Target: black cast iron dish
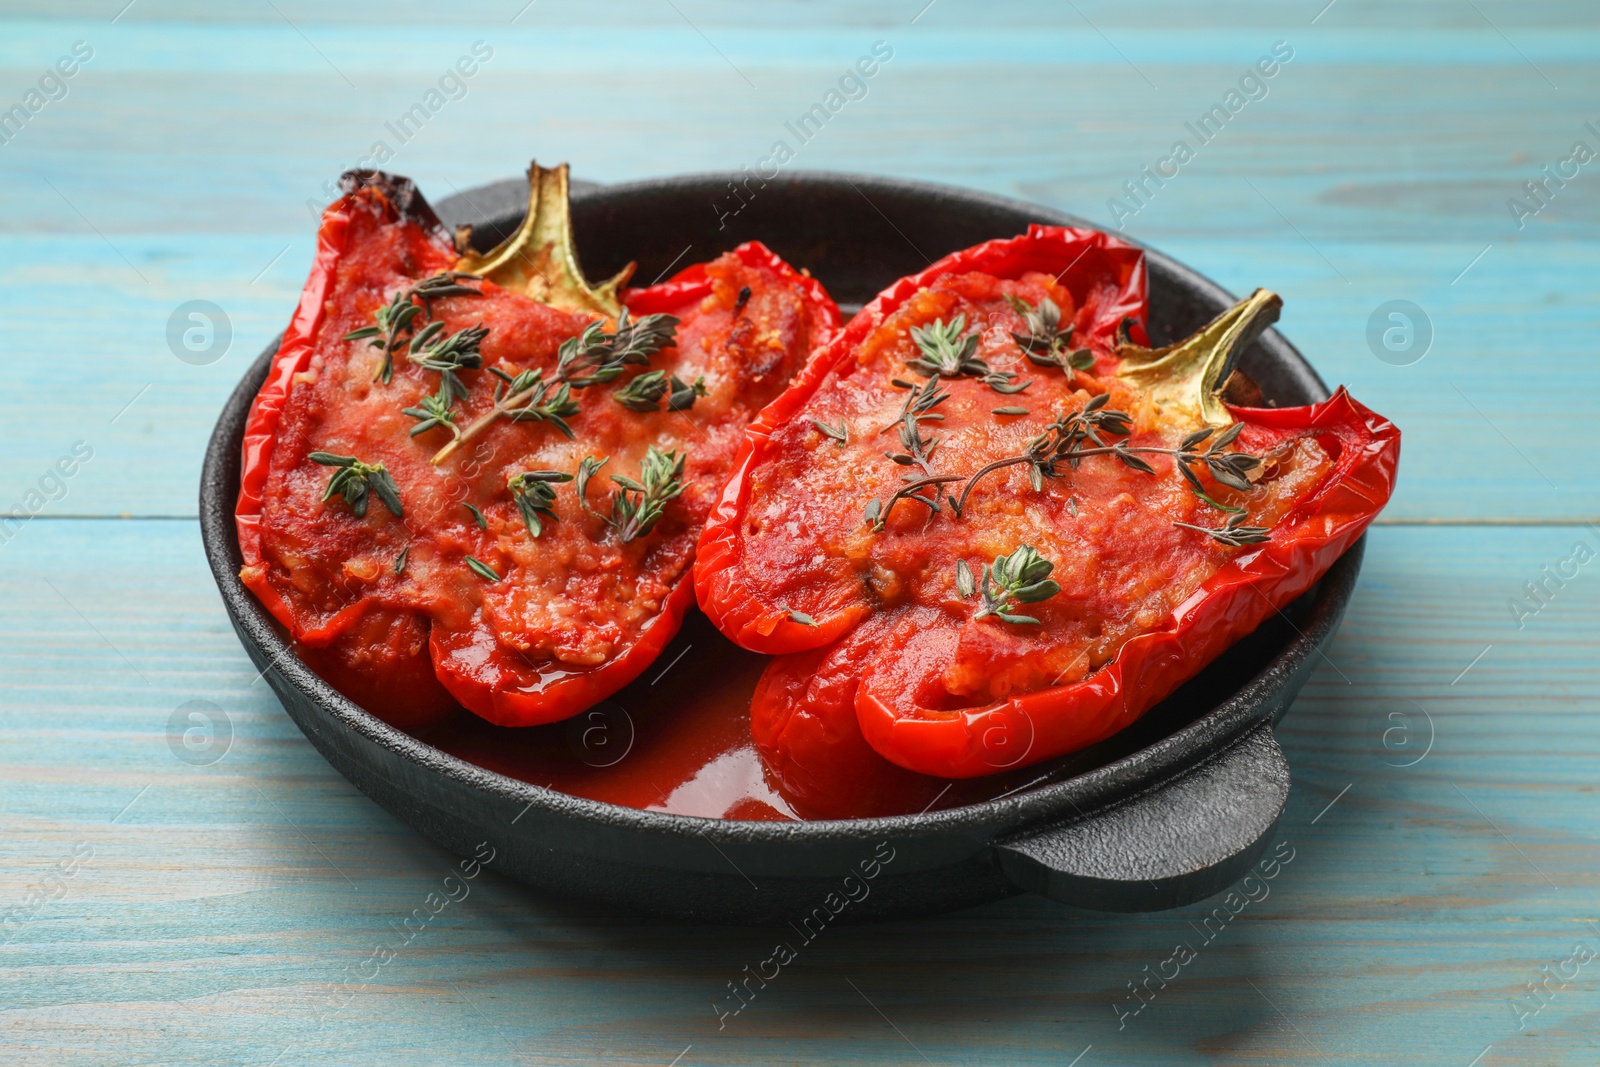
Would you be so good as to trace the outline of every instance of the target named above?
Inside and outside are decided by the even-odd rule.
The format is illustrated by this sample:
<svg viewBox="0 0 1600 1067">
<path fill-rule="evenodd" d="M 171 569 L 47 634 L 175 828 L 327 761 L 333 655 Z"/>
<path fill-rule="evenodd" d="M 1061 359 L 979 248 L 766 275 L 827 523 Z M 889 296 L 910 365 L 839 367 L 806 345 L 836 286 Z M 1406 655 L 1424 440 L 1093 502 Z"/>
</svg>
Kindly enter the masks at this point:
<svg viewBox="0 0 1600 1067">
<path fill-rule="evenodd" d="M 237 576 L 241 564 L 232 513 L 238 489 L 241 435 L 248 407 L 266 373 L 271 348 L 252 365 L 219 418 L 204 463 L 199 503 L 204 546 L 228 611 L 243 644 L 304 734 L 337 769 L 382 806 L 443 846 L 465 856 L 486 839 L 497 850 L 494 871 L 556 892 L 611 902 L 629 910 L 719 922 L 774 923 L 810 914 L 863 862 L 891 853 L 865 899 L 845 907 L 840 920 L 859 921 L 938 912 L 1029 891 L 1088 908 L 1129 912 L 1174 907 L 1212 895 L 1244 874 L 1267 842 L 1287 798 L 1290 772 L 1272 730 L 1302 687 L 1344 612 L 1358 575 L 1363 539 L 1313 589 L 1128 730 L 1093 749 L 1028 769 L 1019 790 L 998 800 L 924 814 L 864 820 L 786 823 L 697 819 L 600 803 L 517 781 L 455 758 L 384 724 L 333 690 L 292 655 Z M 739 210 L 724 173 L 573 190 L 572 215 L 588 275 L 606 277 L 636 257 L 640 283 L 748 240 L 761 239 L 791 263 L 810 268 L 847 310 L 949 251 L 1021 232 L 1031 223 L 1091 225 L 1033 205 L 929 184 L 827 174 L 801 174 L 768 182 Z M 1151 339 L 1158 344 L 1186 335 L 1235 301 L 1219 287 L 1153 250 L 1148 253 Z M 1270 330 L 1241 359 L 1270 401 L 1295 406 L 1327 398 L 1327 388 L 1288 341 Z M 475 222 L 477 243 L 486 248 L 514 229 L 525 206 L 525 184 L 515 180 L 475 190 L 438 205 L 446 223 Z"/>
</svg>

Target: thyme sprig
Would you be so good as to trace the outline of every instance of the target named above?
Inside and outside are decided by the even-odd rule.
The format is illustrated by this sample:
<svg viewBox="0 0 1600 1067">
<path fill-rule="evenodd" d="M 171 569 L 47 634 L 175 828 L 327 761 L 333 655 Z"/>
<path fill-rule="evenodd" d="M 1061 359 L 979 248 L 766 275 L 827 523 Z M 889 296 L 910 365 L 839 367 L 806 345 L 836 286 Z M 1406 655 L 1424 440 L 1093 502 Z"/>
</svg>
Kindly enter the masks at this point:
<svg viewBox="0 0 1600 1067">
<path fill-rule="evenodd" d="M 571 391 L 614 380 L 628 364 L 648 365 L 651 355 L 673 340 L 679 320 L 671 315 L 653 314 L 632 322 L 623 308 L 614 333 L 605 333 L 601 319 L 590 322 L 579 336 L 564 341 L 558 351 L 557 366 L 551 380 L 546 382 L 540 370 L 521 371 L 514 377 L 496 368 L 489 368 L 504 384 L 495 391 L 494 405 L 433 456 L 431 462 L 437 465 L 462 445 L 476 438 L 502 417 L 515 421 L 548 421 L 570 439 L 574 436 L 565 419 L 577 414 L 579 406 L 571 397 Z"/>
<path fill-rule="evenodd" d="M 932 457 L 943 438 L 923 435 L 920 426 L 922 421 L 942 421 L 945 416 L 933 410 L 950 396 L 941 386 L 939 376 L 932 376 L 918 386 L 896 379 L 893 384 L 911 390 L 897 420 L 903 452 L 884 452 L 885 457 L 902 466 L 917 466 L 921 472 L 903 475 L 901 487 L 885 500 L 872 499 L 867 506 L 865 520 L 877 531 L 882 532 L 895 505 L 902 499 L 913 500 L 929 508 L 932 514 L 937 514 L 946 498 L 954 507 L 954 499 L 945 497 L 939 486 L 963 480 L 959 475 L 937 475 L 932 466 Z M 923 495 L 926 489 L 933 489 L 932 495 Z"/>
<path fill-rule="evenodd" d="M 910 329 L 910 334 L 920 353 L 919 357 L 907 361 L 907 365 L 924 376 L 945 378 L 974 377 L 1001 394 L 1014 394 L 1026 389 L 1031 382 L 1014 383 L 1021 375 L 995 369 L 976 354 L 980 338 L 977 332 L 967 334 L 965 314 L 959 314 L 949 321 L 937 320 L 927 325 Z"/>
<path fill-rule="evenodd" d="M 650 445 L 641 463 L 638 480 L 621 475 L 610 476 L 618 488 L 613 490 L 610 514 L 605 514 L 590 507 L 587 498 L 588 484 L 609 461 L 609 457 L 584 456 L 575 475 L 546 470 L 527 472 L 513 477 L 508 484 L 532 536 L 538 537 L 542 531 L 542 521 L 555 521 L 553 484 L 576 480 L 575 488 L 581 508 L 617 531 L 622 542 L 626 543 L 650 533 L 660 519 L 668 502 L 680 495 L 684 487 L 682 479 L 687 456 L 673 451 L 661 452 Z"/>
<path fill-rule="evenodd" d="M 1244 427 L 1244 423 L 1235 423 L 1214 438 L 1203 453 L 1194 452 L 1198 445 L 1212 438 L 1215 428 L 1207 428 L 1191 434 L 1180 444 L 1180 470 L 1196 492 L 1204 496 L 1203 487 L 1190 465 L 1204 464 L 1215 480 L 1228 487 L 1247 492 L 1255 487 L 1249 475 L 1262 467 L 1263 461 L 1260 457 L 1240 452 L 1227 452 L 1221 451 L 1236 440 Z"/>
<path fill-rule="evenodd" d="M 1196 469 L 1204 467 L 1217 482 L 1242 492 L 1254 489 L 1250 476 L 1262 467 L 1262 458 L 1247 453 L 1224 450 L 1238 438 L 1244 424 L 1236 423 L 1220 433 L 1210 426 L 1187 435 L 1176 448 L 1129 445 L 1125 439 L 1108 443 L 1104 435 L 1126 438 L 1132 431 L 1131 415 L 1108 407 L 1109 393 L 1093 397 L 1084 407 L 1057 420 L 1027 444 L 1022 454 L 991 462 L 970 477 L 959 498 L 953 502 L 953 509 L 959 517 L 975 484 L 988 474 L 1012 465 L 1028 464 L 1031 484 L 1040 492 L 1045 478 L 1058 478 L 1088 457 L 1111 454 L 1129 468 L 1152 475 L 1157 472 L 1140 454 L 1168 455 L 1195 495 L 1225 510 L 1235 510 L 1216 503 L 1206 493 Z"/>
<path fill-rule="evenodd" d="M 901 452 L 884 452 L 885 457 L 902 466 L 919 466 L 925 474 L 933 474 L 931 462 L 933 455 L 942 441 L 942 437 L 922 435 L 921 422 L 926 419 L 943 420 L 943 415 L 928 414 L 926 408 L 918 410 L 918 403 L 908 403 L 902 415 L 898 432 L 899 439 L 905 451 Z M 935 405 L 945 397 L 933 396 L 932 400 Z M 929 379 L 927 384 L 937 383 L 937 379 Z"/>
<path fill-rule="evenodd" d="M 1071 341 L 1073 327 L 1070 321 L 1062 329 L 1060 308 L 1047 295 L 1035 306 L 1018 297 L 1007 294 L 1007 302 L 1025 319 L 1029 332 L 1025 334 L 1015 332 L 1011 334 L 1031 362 L 1042 367 L 1055 367 L 1070 375 L 1076 370 L 1088 371 L 1094 367 L 1094 355 L 1088 348 L 1072 348 Z"/>
<path fill-rule="evenodd" d="M 395 293 L 388 304 L 375 310 L 376 325 L 360 328 L 345 335 L 344 341 L 372 338 L 370 347 L 382 349 L 383 357 L 373 379 L 387 384 L 392 379 L 393 354 L 400 348 L 418 316 L 432 313 L 431 300 L 454 296 L 482 296 L 481 291 L 459 283 L 481 280 L 480 276 L 463 272 L 447 271 L 431 276 Z"/>
<path fill-rule="evenodd" d="M 336 468 L 327 485 L 321 499 L 325 502 L 336 496 L 342 496 L 352 512 L 359 518 L 365 518 L 369 491 L 379 499 L 395 517 L 403 517 L 403 509 L 396 485 L 382 462 L 370 465 L 353 456 L 342 456 L 317 450 L 309 454 L 309 458 L 315 463 Z"/>
<path fill-rule="evenodd" d="M 631 410 L 644 412 L 658 411 L 661 398 L 666 395 L 670 387 L 664 370 L 655 370 L 638 375 L 613 395 L 614 401 Z"/>
<path fill-rule="evenodd" d="M 565 383 L 557 384 L 545 381 L 541 370 L 524 370 L 514 376 L 497 367 L 490 367 L 488 372 L 500 379 L 495 388 L 492 407 L 463 430 L 433 456 L 431 462 L 437 465 L 461 445 L 474 438 L 502 417 L 514 422 L 547 422 L 569 439 L 576 437 L 566 420 L 580 411 L 578 402 L 571 397 L 571 387 Z"/>
<path fill-rule="evenodd" d="M 885 529 L 889 515 L 896 504 L 903 499 L 913 500 L 928 507 L 931 514 L 937 514 L 941 506 L 940 491 L 937 487 L 965 480 L 962 475 L 932 475 L 924 477 L 911 476 L 886 502 L 876 498 L 869 501 L 864 516 L 866 522 L 870 524 L 877 533 Z M 924 496 L 922 491 L 934 488 L 933 496 Z M 954 507 L 954 498 L 946 496 L 946 500 Z"/>
<path fill-rule="evenodd" d="M 667 407 L 667 411 L 681 411 L 691 409 L 698 398 L 709 394 L 703 376 L 697 376 L 693 383 L 685 383 L 675 375 L 670 377 L 671 388 L 669 392 Z"/>
<path fill-rule="evenodd" d="M 1107 441 L 1100 435 L 1127 436 L 1132 430 L 1131 415 L 1108 407 L 1110 394 L 1101 394 L 1092 398 L 1080 409 L 1052 422 L 1043 432 L 1030 440 L 1020 455 L 1008 457 L 990 463 L 971 476 L 954 506 L 955 514 L 960 515 L 974 486 L 986 475 L 1009 466 L 1026 463 L 1029 467 L 1029 477 L 1035 491 L 1042 491 L 1044 479 L 1061 477 L 1066 466 L 1075 469 L 1081 458 L 1083 441 L 1091 441 L 1096 447 L 1107 447 Z"/>
<path fill-rule="evenodd" d="M 661 517 L 668 502 L 680 495 L 684 487 L 682 479 L 687 456 L 673 451 L 662 453 L 651 445 L 641 463 L 638 480 L 614 474 L 609 477 L 619 488 L 613 492 L 611 515 L 604 520 L 617 531 L 622 542 L 626 543 L 650 533 Z"/>
<path fill-rule="evenodd" d="M 944 416 L 934 412 L 934 408 L 948 400 L 950 395 L 942 387 L 938 376 L 926 378 L 920 385 L 900 379 L 891 379 L 891 384 L 898 388 L 910 390 L 902 408 L 893 421 L 878 430 L 879 435 L 901 425 L 909 413 L 920 419 L 943 421 Z"/>
<path fill-rule="evenodd" d="M 1055 565 L 1040 555 L 1031 545 L 1021 545 L 1009 555 L 997 555 L 991 564 L 983 565 L 981 583 L 976 583 L 970 568 L 964 560 L 958 561 L 956 571 L 957 591 L 965 599 L 981 593 L 981 608 L 974 616 L 974 621 L 994 616 L 1006 622 L 1039 625 L 1038 618 L 1014 613 L 1020 605 L 1046 600 L 1062 591 L 1060 585 L 1049 577 Z"/>
<path fill-rule="evenodd" d="M 555 379 L 580 389 L 612 381 L 619 376 L 627 365 L 648 366 L 651 357 L 661 348 L 672 343 L 679 320 L 673 315 L 651 314 L 632 322 L 625 307 L 618 316 L 616 331 L 606 334 L 601 320 L 591 321 L 578 337 L 567 339 L 559 348 Z"/>
<path fill-rule="evenodd" d="M 554 485 L 572 481 L 574 475 L 552 470 L 536 470 L 519 473 L 508 479 L 507 486 L 531 536 L 537 538 L 541 536 L 544 521 L 559 521 L 554 509 L 555 497 Z"/>
<path fill-rule="evenodd" d="M 434 319 L 414 335 L 408 349 L 407 359 L 411 363 L 441 373 L 439 395 L 448 403 L 466 399 L 468 392 L 457 376 L 458 371 L 482 367 L 481 344 L 490 331 L 481 325 L 446 334 L 443 322 Z"/>
<path fill-rule="evenodd" d="M 588 505 L 587 488 L 589 482 L 608 461 L 610 457 L 586 455 L 580 462 L 575 488 L 582 510 L 605 522 L 608 518 Z"/>
<path fill-rule="evenodd" d="M 549 422 L 568 439 L 574 439 L 574 433 L 565 419 L 577 415 L 580 405 L 571 395 L 571 387 L 565 383 L 558 384 L 545 382 L 540 370 L 524 371 L 513 377 L 498 368 L 491 368 L 491 372 L 501 379 L 494 393 L 494 407 L 485 418 L 502 416 L 511 421 Z"/>
<path fill-rule="evenodd" d="M 419 400 L 419 406 L 401 409 L 403 414 L 421 420 L 409 432 L 409 436 L 414 437 L 438 426 L 443 426 L 451 430 L 452 438 L 459 437 L 461 430 L 454 424 L 457 416 L 453 408 L 453 397 L 442 380 L 439 390 L 436 394 L 426 395 Z"/>
<path fill-rule="evenodd" d="M 1241 547 L 1245 545 L 1264 543 L 1270 540 L 1270 528 L 1244 525 L 1247 515 L 1240 513 L 1231 515 L 1221 528 L 1210 528 L 1176 521 L 1172 525 L 1204 533 L 1221 544 L 1232 547 Z"/>
<path fill-rule="evenodd" d="M 643 412 L 659 411 L 662 397 L 668 397 L 667 411 L 680 411 L 692 408 L 697 398 L 707 394 L 703 375 L 691 383 L 685 383 L 675 375 L 669 376 L 665 370 L 654 370 L 638 375 L 613 395 L 613 399 L 631 410 Z"/>
</svg>

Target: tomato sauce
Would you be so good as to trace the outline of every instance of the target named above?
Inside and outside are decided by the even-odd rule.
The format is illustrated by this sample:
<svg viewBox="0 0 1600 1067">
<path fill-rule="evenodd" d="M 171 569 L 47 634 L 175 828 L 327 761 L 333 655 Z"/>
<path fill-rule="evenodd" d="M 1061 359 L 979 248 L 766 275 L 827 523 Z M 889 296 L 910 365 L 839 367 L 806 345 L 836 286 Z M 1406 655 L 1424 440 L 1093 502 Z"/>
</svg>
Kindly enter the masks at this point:
<svg viewBox="0 0 1600 1067">
<path fill-rule="evenodd" d="M 617 693 L 565 722 L 526 728 L 502 728 L 461 712 L 418 736 L 443 751 L 502 774 L 576 796 L 642 809 L 713 818 L 780 820 L 800 817 L 762 765 L 749 733 L 748 704 L 750 692 L 767 658 L 740 650 L 722 638 L 694 612 L 652 668 Z"/>
<path fill-rule="evenodd" d="M 415 735 L 442 751 L 505 776 L 580 797 L 639 809 L 708 818 L 780 821 L 924 812 L 990 800 L 1039 782 L 1039 768 L 996 766 L 993 776 L 956 782 L 906 772 L 866 802 L 856 793 L 818 810 L 768 767 L 751 735 L 750 701 L 773 658 L 743 650 L 717 632 L 698 611 L 690 611 L 679 634 L 648 672 L 612 696 L 565 722 L 526 728 L 502 728 L 460 709 Z M 1050 777 L 1061 779 L 1125 753 L 1129 744 L 1102 752 L 1089 752 L 1056 767 Z M 1204 703 L 1174 709 L 1175 720 L 1160 727 L 1170 729 L 1210 706 Z"/>
</svg>

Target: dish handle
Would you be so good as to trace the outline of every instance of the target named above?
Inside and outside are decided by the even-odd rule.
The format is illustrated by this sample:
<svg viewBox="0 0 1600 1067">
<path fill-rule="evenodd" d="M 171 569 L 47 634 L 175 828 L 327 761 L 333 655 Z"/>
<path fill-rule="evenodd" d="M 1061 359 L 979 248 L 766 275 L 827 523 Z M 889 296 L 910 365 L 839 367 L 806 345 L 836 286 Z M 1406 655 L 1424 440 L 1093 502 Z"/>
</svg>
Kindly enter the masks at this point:
<svg viewBox="0 0 1600 1067">
<path fill-rule="evenodd" d="M 1080 819 L 1018 834 L 994 845 L 1003 874 L 1018 887 L 1075 906 L 1111 912 L 1144 912 L 1184 906 L 1215 894 L 1245 875 L 1263 850 L 1285 806 L 1290 786 L 1289 767 L 1270 724 L 1263 724 L 1203 764 L 1151 790 Z"/>
</svg>

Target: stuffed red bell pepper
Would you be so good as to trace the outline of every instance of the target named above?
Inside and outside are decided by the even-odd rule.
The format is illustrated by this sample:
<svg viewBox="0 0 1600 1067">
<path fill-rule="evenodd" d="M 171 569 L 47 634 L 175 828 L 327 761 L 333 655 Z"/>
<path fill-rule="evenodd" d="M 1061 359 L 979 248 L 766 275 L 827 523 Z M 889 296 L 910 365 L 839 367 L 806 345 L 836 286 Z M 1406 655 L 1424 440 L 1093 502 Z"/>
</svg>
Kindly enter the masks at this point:
<svg viewBox="0 0 1600 1067">
<path fill-rule="evenodd" d="M 671 639 L 693 597 L 689 571 L 697 537 L 754 414 L 780 392 L 811 350 L 838 329 L 837 308 L 819 285 L 755 242 L 682 272 L 661 285 L 618 293 L 628 274 L 591 286 L 579 271 L 568 218 L 566 169 L 530 168 L 530 207 L 522 227 L 499 247 L 482 255 L 467 251 L 468 234 L 448 235 L 410 181 L 370 171 L 345 175 L 345 195 L 323 215 L 313 272 L 249 417 L 237 514 L 245 583 L 289 631 L 304 658 L 336 687 L 394 724 L 417 729 L 460 704 L 501 725 L 530 725 L 569 717 L 635 678 Z"/>
<path fill-rule="evenodd" d="M 751 425 L 738 465 L 702 535 L 694 573 L 701 606 L 724 633 L 745 647 L 775 655 L 752 702 L 752 731 L 765 759 L 794 795 L 820 815 L 870 814 L 926 792 L 924 776 L 965 779 L 1070 753 L 1120 731 L 1316 581 L 1356 539 L 1390 497 L 1398 458 L 1399 431 L 1341 391 L 1325 403 L 1287 410 L 1231 406 L 1222 400 L 1236 355 L 1276 318 L 1279 299 L 1261 290 L 1185 341 L 1156 352 L 1138 345 L 1145 313 L 1143 257 L 1134 249 L 1098 233 L 1034 226 L 1027 235 L 958 252 L 886 290 L 813 359 L 802 376 Z"/>
</svg>

